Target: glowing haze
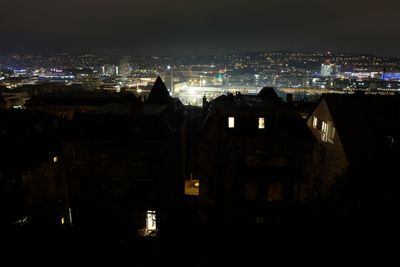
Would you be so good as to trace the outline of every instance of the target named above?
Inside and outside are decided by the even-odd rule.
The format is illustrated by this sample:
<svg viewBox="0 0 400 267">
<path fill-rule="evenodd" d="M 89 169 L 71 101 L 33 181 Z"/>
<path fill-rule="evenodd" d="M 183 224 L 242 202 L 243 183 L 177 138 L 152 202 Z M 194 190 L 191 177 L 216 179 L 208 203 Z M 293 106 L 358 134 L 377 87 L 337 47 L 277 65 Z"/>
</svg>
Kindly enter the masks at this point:
<svg viewBox="0 0 400 267">
<path fill-rule="evenodd" d="M 274 50 L 335 51 L 369 53 L 392 56 L 400 56 L 400 27 L 398 27 L 398 11 L 400 7 L 400 1 L 384 0 L 377 1 L 367 0 L 258 0 L 235 1 L 229 0 L 205 0 L 201 1 L 181 0 L 72 0 L 68 1 L 56 0 L 13 0 L 2 3 L 2 14 L 0 18 L 0 30 L 1 34 L 0 53 L 26 53 L 81 52 L 124 54 L 168 55 L 225 53 L 239 51 Z"/>
</svg>

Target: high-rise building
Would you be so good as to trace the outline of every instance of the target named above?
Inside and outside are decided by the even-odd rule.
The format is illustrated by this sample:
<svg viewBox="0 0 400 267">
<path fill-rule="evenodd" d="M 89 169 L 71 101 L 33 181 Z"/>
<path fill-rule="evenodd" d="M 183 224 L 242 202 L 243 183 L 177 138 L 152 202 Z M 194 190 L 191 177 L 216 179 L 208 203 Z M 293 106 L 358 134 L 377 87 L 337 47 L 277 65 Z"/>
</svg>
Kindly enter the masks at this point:
<svg viewBox="0 0 400 267">
<path fill-rule="evenodd" d="M 336 65 L 328 61 L 323 63 L 322 62 L 321 69 L 321 77 L 331 77 L 335 75 L 336 73 Z"/>
</svg>

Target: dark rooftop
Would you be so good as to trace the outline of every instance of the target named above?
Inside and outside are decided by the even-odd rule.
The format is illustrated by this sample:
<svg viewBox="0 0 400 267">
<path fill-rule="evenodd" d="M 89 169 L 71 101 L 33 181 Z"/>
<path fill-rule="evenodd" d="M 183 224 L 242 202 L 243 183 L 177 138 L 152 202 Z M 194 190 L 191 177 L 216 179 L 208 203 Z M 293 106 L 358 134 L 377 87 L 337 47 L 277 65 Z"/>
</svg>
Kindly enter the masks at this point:
<svg viewBox="0 0 400 267">
<path fill-rule="evenodd" d="M 45 105 L 80 105 L 97 106 L 101 106 L 106 105 L 112 103 L 130 103 L 139 101 L 135 95 L 127 93 L 121 93 L 103 92 L 97 91 L 95 92 L 91 91 L 87 91 L 79 90 L 81 91 L 51 93 L 34 96 L 27 102 L 27 105 L 38 105 L 36 106 Z"/>
<path fill-rule="evenodd" d="M 149 94 L 147 99 L 146 104 L 159 105 L 166 105 L 170 103 L 172 98 L 171 97 L 169 92 L 161 78 L 158 76 Z"/>
<path fill-rule="evenodd" d="M 349 160 L 355 162 L 361 162 L 367 158 L 365 157 L 378 158 L 382 155 L 379 152 L 385 145 L 386 140 L 389 136 L 398 137 L 400 133 L 400 96 L 366 95 L 348 95 L 328 94 L 321 97 L 325 100 L 328 106 L 331 115 Z M 365 153 L 367 149 L 369 153 Z"/>
</svg>

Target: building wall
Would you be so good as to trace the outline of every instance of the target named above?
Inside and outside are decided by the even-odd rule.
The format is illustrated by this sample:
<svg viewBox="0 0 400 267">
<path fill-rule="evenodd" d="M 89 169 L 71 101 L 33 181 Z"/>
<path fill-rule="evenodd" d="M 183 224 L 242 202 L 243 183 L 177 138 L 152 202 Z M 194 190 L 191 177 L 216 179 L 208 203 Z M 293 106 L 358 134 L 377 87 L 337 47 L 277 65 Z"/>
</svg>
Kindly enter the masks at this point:
<svg viewBox="0 0 400 267">
<path fill-rule="evenodd" d="M 68 120 L 73 120 L 74 114 L 78 111 L 83 113 L 93 111 L 98 107 L 94 106 L 84 106 L 64 105 L 58 105 L 52 106 L 48 105 L 46 106 L 39 106 L 33 107 L 31 106 L 28 108 L 36 110 L 35 109 L 43 111 L 51 114 L 58 117 L 67 119 Z"/>
<path fill-rule="evenodd" d="M 102 134 L 100 129 L 87 133 L 82 133 L 68 142 L 67 156 L 71 162 L 72 169 L 70 175 L 73 186 L 73 200 L 79 211 L 76 221 L 83 224 L 96 218 L 98 224 L 116 229 L 122 235 L 137 235 L 140 229 L 145 227 L 147 210 L 156 211 L 157 215 L 157 224 L 160 230 L 165 233 L 176 225 L 184 192 L 184 181 L 183 172 L 184 168 L 183 139 L 183 126 L 170 136 L 156 133 L 161 130 L 156 126 L 151 130 L 155 133 L 137 130 L 140 125 L 147 122 L 147 118 L 136 118 L 130 117 L 113 124 L 115 128 L 110 125 L 106 128 L 111 130 L 111 134 Z M 99 214 L 89 214 L 88 210 L 95 211 Z M 112 134 L 118 131 L 122 134 Z M 88 224 L 83 227 L 90 227 Z M 104 125 L 108 125 L 106 120 Z"/>
<path fill-rule="evenodd" d="M 286 114 L 284 109 L 277 108 L 270 110 L 246 110 L 224 108 L 216 109 L 210 114 L 206 123 L 207 130 L 200 148 L 200 218 L 203 222 L 256 223 L 257 218 L 272 216 L 269 212 L 271 206 L 294 202 L 304 198 L 308 195 L 299 191 L 309 189 L 299 185 L 308 179 L 302 179 L 307 168 L 302 169 L 300 165 L 305 165 L 306 152 L 300 146 L 301 141 L 297 135 L 289 135 L 286 125 Z M 228 129 L 228 116 L 235 116 L 235 129 Z M 258 117 L 264 117 L 266 122 L 266 129 L 258 129 Z"/>
<path fill-rule="evenodd" d="M 324 99 L 322 99 L 317 107 L 311 114 L 307 120 L 307 124 L 313 134 L 318 141 L 318 143 L 315 147 L 313 162 L 313 172 L 316 176 L 315 185 L 315 194 L 327 194 L 335 183 L 336 179 L 346 171 L 349 165 L 340 137 L 340 132 L 337 131 L 328 107 Z M 335 127 L 334 139 L 329 138 L 324 141 L 322 135 L 322 121 L 328 123 L 330 127 Z M 318 124 L 315 128 L 313 122 L 315 116 L 318 120 Z"/>
</svg>

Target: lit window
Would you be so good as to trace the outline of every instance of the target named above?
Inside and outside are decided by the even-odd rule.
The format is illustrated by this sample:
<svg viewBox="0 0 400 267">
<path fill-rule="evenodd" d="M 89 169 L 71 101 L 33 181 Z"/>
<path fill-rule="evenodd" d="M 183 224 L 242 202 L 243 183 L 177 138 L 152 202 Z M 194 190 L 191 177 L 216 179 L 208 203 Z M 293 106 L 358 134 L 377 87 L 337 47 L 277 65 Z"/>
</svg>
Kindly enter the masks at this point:
<svg viewBox="0 0 400 267">
<path fill-rule="evenodd" d="M 328 140 L 329 124 L 325 122 L 322 122 L 321 137 L 322 141 L 327 142 Z"/>
<path fill-rule="evenodd" d="M 258 128 L 260 129 L 264 129 L 265 127 L 265 118 L 263 117 L 259 117 L 258 120 Z"/>
<path fill-rule="evenodd" d="M 153 231 L 157 230 L 156 223 L 156 211 L 147 211 L 146 222 L 146 231 Z"/>
<path fill-rule="evenodd" d="M 312 124 L 313 128 L 316 128 L 318 123 L 318 121 L 317 117 L 313 116 L 313 123 Z"/>
<path fill-rule="evenodd" d="M 335 127 L 331 126 L 329 130 L 330 130 L 329 132 L 328 141 L 333 144 L 334 143 L 335 133 Z"/>
<path fill-rule="evenodd" d="M 233 117 L 229 117 L 228 120 L 228 127 L 230 128 L 234 128 L 235 126 L 235 118 Z"/>
<path fill-rule="evenodd" d="M 53 161 L 54 163 L 58 162 L 58 157 L 57 156 L 53 158 Z"/>
<path fill-rule="evenodd" d="M 199 196 L 199 180 L 194 180 L 190 179 L 192 180 L 185 180 L 185 195 Z"/>
</svg>

